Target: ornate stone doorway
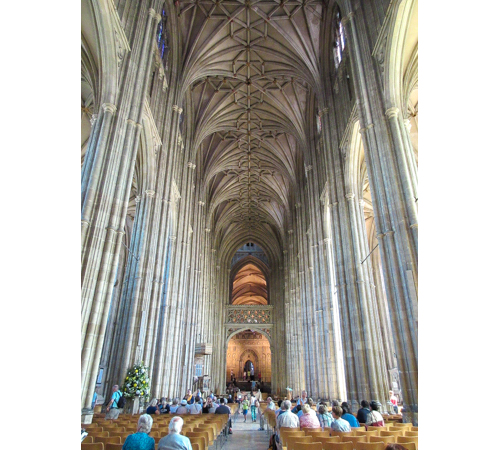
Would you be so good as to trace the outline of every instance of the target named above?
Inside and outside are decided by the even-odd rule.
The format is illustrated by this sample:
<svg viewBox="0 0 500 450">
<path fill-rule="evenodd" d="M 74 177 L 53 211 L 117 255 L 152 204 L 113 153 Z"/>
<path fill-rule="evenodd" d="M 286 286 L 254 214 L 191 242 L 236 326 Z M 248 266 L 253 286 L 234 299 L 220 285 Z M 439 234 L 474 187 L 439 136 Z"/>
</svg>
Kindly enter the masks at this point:
<svg viewBox="0 0 500 450">
<path fill-rule="evenodd" d="M 238 381 L 242 381 L 244 379 L 243 375 L 245 368 L 248 372 L 251 363 L 254 368 L 255 380 L 258 381 L 260 372 L 263 383 L 270 384 L 272 375 L 271 365 L 272 361 L 271 356 L 271 346 L 270 341 L 264 332 L 254 329 L 241 329 L 230 336 L 227 341 L 226 364 L 226 381 L 230 382 L 231 371 L 232 369 Z"/>
</svg>

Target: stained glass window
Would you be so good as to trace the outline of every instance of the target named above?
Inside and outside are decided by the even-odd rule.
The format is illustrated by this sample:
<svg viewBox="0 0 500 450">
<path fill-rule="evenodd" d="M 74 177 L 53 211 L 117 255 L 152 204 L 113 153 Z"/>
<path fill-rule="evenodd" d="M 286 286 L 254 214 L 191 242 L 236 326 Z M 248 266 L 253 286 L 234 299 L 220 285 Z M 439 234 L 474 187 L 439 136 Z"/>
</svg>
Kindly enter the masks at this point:
<svg viewBox="0 0 500 450">
<path fill-rule="evenodd" d="M 167 21 L 167 17 L 165 9 L 165 3 L 162 9 L 161 19 L 158 25 L 157 36 L 157 43 L 160 54 L 165 68 L 167 68 L 167 60 L 169 48 L 168 43 Z"/>
<path fill-rule="evenodd" d="M 343 51 L 345 47 L 345 35 L 343 25 L 341 21 L 342 19 L 338 5 L 334 17 L 335 22 L 334 41 L 334 47 L 333 49 L 334 53 L 335 67 L 337 68 L 341 62 L 342 58 Z"/>
</svg>

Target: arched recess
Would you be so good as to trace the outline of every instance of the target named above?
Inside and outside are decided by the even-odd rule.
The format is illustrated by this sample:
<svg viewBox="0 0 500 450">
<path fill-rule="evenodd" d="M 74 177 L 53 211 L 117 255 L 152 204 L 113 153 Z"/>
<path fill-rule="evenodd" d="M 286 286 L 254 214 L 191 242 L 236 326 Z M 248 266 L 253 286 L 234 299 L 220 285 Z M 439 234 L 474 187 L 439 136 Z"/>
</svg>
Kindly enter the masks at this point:
<svg viewBox="0 0 500 450">
<path fill-rule="evenodd" d="M 232 368 L 238 380 L 243 377 L 243 366 L 249 358 L 254 365 L 255 375 L 256 380 L 260 371 L 262 375 L 262 381 L 266 383 L 271 382 L 272 372 L 272 363 L 273 347 L 271 339 L 267 331 L 260 329 L 250 329 L 247 327 L 242 327 L 233 331 L 226 340 L 225 350 L 226 360 L 226 380 L 230 382 L 230 373 Z M 263 344 L 260 346 L 237 345 L 237 337 L 243 336 L 242 342 L 248 342 L 244 339 L 245 335 L 262 335 L 262 338 L 258 340 Z"/>
<path fill-rule="evenodd" d="M 231 295 L 229 301 L 230 304 L 250 304 L 252 303 L 244 303 L 234 302 L 240 297 L 241 291 L 235 292 L 235 282 L 237 276 L 245 267 L 252 266 L 262 273 L 265 280 L 265 293 L 261 292 L 263 287 L 255 286 L 259 289 L 255 289 L 256 295 L 264 297 L 265 303 L 260 302 L 252 304 L 259 304 L 265 305 L 270 304 L 269 294 L 270 290 L 269 282 L 270 276 L 270 271 L 267 265 L 259 259 L 250 255 L 240 260 L 231 268 L 230 277 L 230 289 Z"/>
</svg>

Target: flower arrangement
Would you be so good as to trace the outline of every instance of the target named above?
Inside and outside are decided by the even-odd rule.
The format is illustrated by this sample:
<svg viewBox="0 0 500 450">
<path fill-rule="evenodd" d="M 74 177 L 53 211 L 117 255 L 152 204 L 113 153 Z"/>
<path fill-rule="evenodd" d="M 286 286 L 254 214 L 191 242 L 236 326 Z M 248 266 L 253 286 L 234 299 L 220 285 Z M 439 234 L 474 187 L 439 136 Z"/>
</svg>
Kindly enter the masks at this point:
<svg viewBox="0 0 500 450">
<path fill-rule="evenodd" d="M 143 362 L 135 365 L 131 368 L 128 371 L 122 387 L 122 391 L 125 398 L 144 397 L 148 397 L 150 390 L 149 382 L 150 380 L 148 374 L 148 369 Z"/>
</svg>

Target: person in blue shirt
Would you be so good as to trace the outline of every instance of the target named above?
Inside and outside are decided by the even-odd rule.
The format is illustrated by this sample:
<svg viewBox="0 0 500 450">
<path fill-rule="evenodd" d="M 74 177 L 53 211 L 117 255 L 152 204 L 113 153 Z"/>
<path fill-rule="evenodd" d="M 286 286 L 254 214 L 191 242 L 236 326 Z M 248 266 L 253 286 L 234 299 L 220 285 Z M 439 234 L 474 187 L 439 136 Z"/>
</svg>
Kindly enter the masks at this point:
<svg viewBox="0 0 500 450">
<path fill-rule="evenodd" d="M 356 427 L 360 427 L 359 423 L 355 416 L 353 415 L 352 414 L 349 406 L 347 402 L 342 402 L 341 407 L 343 412 L 342 416 L 342 420 L 343 419 L 350 423 L 351 428 Z"/>
<path fill-rule="evenodd" d="M 119 415 L 122 410 L 118 408 L 118 401 L 123 394 L 121 392 L 118 385 L 114 385 L 112 389 L 112 396 L 110 401 L 106 409 L 107 413 L 105 418 L 108 419 L 117 419 Z"/>
<path fill-rule="evenodd" d="M 148 435 L 151 430 L 152 425 L 153 421 L 152 417 L 148 414 L 144 414 L 139 417 L 137 430 L 136 434 L 128 435 L 123 445 L 122 450 L 155 450 L 155 440 Z"/>
</svg>

